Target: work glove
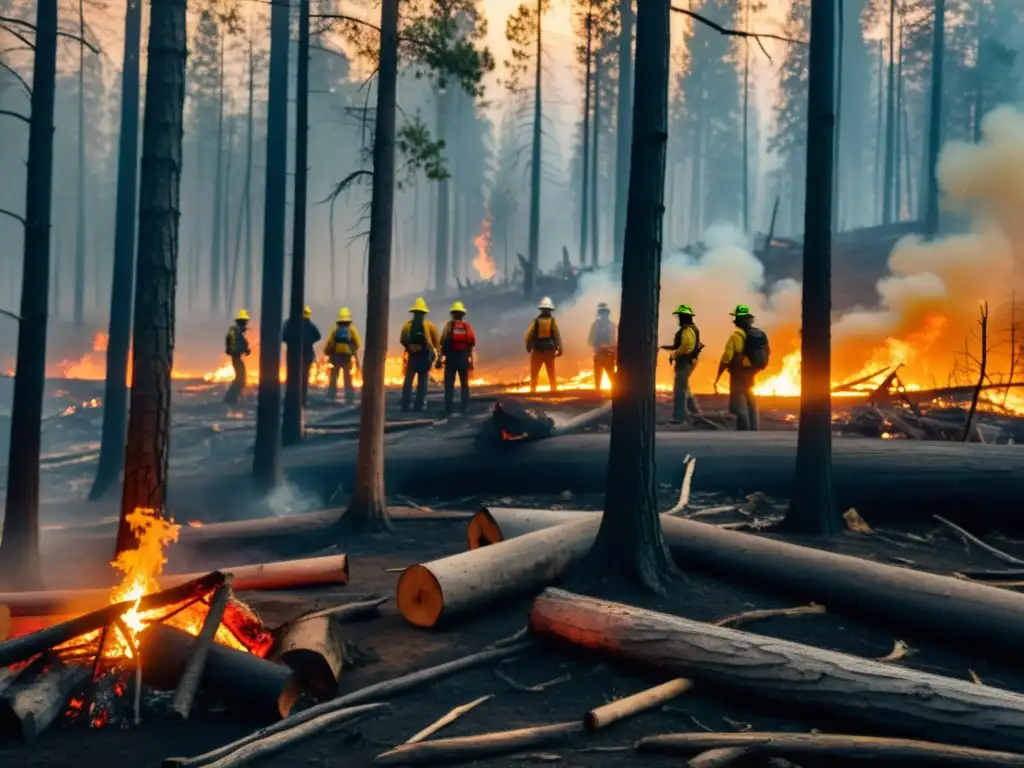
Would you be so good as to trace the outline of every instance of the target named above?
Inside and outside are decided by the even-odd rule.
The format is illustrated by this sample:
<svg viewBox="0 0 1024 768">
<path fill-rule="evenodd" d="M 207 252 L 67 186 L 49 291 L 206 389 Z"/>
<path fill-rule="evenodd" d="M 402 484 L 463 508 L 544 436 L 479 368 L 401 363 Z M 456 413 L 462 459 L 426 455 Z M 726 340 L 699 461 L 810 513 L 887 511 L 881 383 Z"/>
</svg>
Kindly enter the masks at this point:
<svg viewBox="0 0 1024 768">
<path fill-rule="evenodd" d="M 443 365 L 443 359 L 439 357 L 435 363 L 434 367 L 438 370 L 442 369 Z"/>
<path fill-rule="evenodd" d="M 563 350 L 561 349 L 557 349 L 555 355 L 557 357 L 561 357 L 563 354 Z"/>
</svg>

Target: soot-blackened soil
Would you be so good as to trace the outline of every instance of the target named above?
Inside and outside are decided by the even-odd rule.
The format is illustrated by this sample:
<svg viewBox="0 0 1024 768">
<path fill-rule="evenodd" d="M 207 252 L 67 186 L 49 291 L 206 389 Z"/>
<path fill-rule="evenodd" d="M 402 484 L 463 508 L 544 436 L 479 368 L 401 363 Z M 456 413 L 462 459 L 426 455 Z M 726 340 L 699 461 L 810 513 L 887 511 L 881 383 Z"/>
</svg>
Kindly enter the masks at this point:
<svg viewBox="0 0 1024 768">
<path fill-rule="evenodd" d="M 370 766 L 374 756 L 402 743 L 451 709 L 485 695 L 494 696 L 432 738 L 464 735 L 577 720 L 590 708 L 663 681 L 656 676 L 646 676 L 582 655 L 536 648 L 501 666 L 502 675 L 526 687 L 559 679 L 539 692 L 524 692 L 496 674 L 497 664 L 466 671 L 392 700 L 392 713 L 320 735 L 253 764 L 258 768 L 273 766 Z M 473 765 L 501 766 L 549 763 L 562 766 L 680 766 L 679 758 L 634 755 L 629 746 L 640 736 L 669 732 L 763 729 L 806 731 L 814 727 L 836 731 L 837 722 L 783 714 L 778 705 L 761 706 L 722 691 L 698 687 L 661 708 L 616 724 L 583 743 L 479 761 Z M 165 756 L 197 754 L 240 737 L 261 725 L 237 719 L 229 713 L 197 709 L 187 723 L 175 723 L 153 712 L 139 727 L 91 729 L 82 726 L 53 728 L 29 745 L 0 742 L 0 764 L 30 768 L 78 767 L 92 759 L 106 768 L 156 767 Z M 332 543 L 322 536 L 305 554 L 347 550 L 351 558 L 351 585 L 333 590 L 243 595 L 271 627 L 314 607 L 352 601 L 371 595 L 393 595 L 399 568 L 465 549 L 464 519 L 398 523 L 393 534 Z M 391 602 L 384 605 L 379 618 L 346 627 L 347 637 L 375 660 L 343 672 L 341 693 L 474 652 L 522 628 L 530 603 L 529 597 L 499 605 L 445 629 L 425 631 L 406 625 Z M 900 664 L 966 680 L 975 674 L 986 684 L 1024 692 L 1024 675 L 966 652 L 943 649 L 904 634 L 834 614 L 764 619 L 744 626 L 746 630 L 871 658 L 885 657 L 900 639 L 913 650 Z M 848 533 L 829 543 L 828 548 L 861 557 L 949 574 L 970 562 L 962 545 L 930 531 L 889 531 L 881 536 Z M 713 620 L 748 610 L 795 606 L 799 601 L 689 572 L 686 583 L 666 599 L 624 597 L 648 607 L 700 620 Z M 276 556 L 273 540 L 258 548 L 230 553 L 234 562 L 265 560 Z M 756 499 L 744 510 L 706 516 L 715 520 L 750 519 L 749 506 L 771 507 L 770 500 Z M 543 506 L 591 506 L 588 499 L 547 499 Z M 999 568 L 987 555 L 973 551 L 973 566 Z M 724 506 L 730 500 L 705 498 L 693 500 L 694 507 Z M 670 505 L 673 492 L 666 488 L 663 503 Z M 1012 552 L 1013 545 L 1002 540 L 997 545 Z"/>
</svg>

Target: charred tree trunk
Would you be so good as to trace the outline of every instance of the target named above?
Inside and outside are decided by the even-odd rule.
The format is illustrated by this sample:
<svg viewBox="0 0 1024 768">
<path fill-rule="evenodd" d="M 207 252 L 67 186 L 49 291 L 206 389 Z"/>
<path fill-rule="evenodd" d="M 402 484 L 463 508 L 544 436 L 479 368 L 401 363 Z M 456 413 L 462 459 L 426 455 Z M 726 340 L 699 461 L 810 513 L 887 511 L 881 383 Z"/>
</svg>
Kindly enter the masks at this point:
<svg viewBox="0 0 1024 768">
<path fill-rule="evenodd" d="M 800 412 L 795 479 L 790 506 L 782 527 L 794 533 L 832 535 L 839 533 L 840 525 L 832 487 L 831 424 L 831 234 L 835 116 L 835 0 L 812 0 L 810 27 L 808 119 L 803 265 Z"/>
<path fill-rule="evenodd" d="M 590 198 L 591 211 L 590 216 L 592 240 L 592 254 L 591 263 L 595 268 L 599 265 L 600 255 L 599 184 L 600 175 L 599 154 L 599 139 L 601 127 L 601 91 L 602 75 L 600 59 L 595 57 L 594 70 L 593 145 L 591 163 L 591 175 Z"/>
<path fill-rule="evenodd" d="M 292 260 L 289 325 L 293 335 L 287 346 L 287 372 L 282 437 L 284 445 L 298 444 L 303 438 L 303 379 L 306 369 L 303 357 L 305 344 L 303 311 L 305 302 L 307 182 L 308 137 L 309 53 L 310 37 L 309 14 L 309 0 L 299 0 L 299 32 L 297 58 L 296 101 L 295 183 L 294 192 Z"/>
<path fill-rule="evenodd" d="M 893 189 L 895 169 L 894 165 L 895 137 L 894 133 L 895 125 L 895 12 L 896 0 L 890 0 L 889 6 L 889 34 L 887 100 L 886 114 L 883 182 L 883 201 L 882 224 L 890 224 L 893 220 Z"/>
<path fill-rule="evenodd" d="M 133 363 L 125 472 L 116 552 L 132 548 L 137 544 L 126 517 L 139 507 L 163 511 L 166 497 L 170 419 L 171 377 L 175 320 L 175 292 L 178 258 L 181 167 L 186 67 L 186 0 L 153 0 L 151 7 L 141 169 L 138 244 L 139 255 L 135 289 Z"/>
<path fill-rule="evenodd" d="M 589 1 L 586 23 L 585 74 L 585 90 L 582 131 L 583 136 L 582 157 L 582 178 L 580 214 L 580 245 L 579 262 L 581 266 L 585 266 L 587 262 L 588 230 L 588 206 L 590 159 L 590 128 L 592 69 L 592 26 L 593 0 Z"/>
<path fill-rule="evenodd" d="M 524 294 L 527 299 L 533 299 L 539 265 L 539 252 L 542 170 L 542 38 L 543 0 L 537 0 L 535 81 L 534 86 L 534 103 L 532 133 L 530 203 L 528 252 L 529 267 L 526 271 L 524 282 Z"/>
<path fill-rule="evenodd" d="M 254 256 L 252 249 L 252 194 L 251 187 L 253 164 L 254 106 L 254 56 L 250 37 L 248 64 L 249 70 L 247 124 L 246 157 L 246 171 L 244 193 L 244 216 L 245 222 L 243 299 L 245 306 L 252 306 L 253 294 L 253 286 Z"/>
<path fill-rule="evenodd" d="M 623 249 L 627 224 L 627 195 L 631 192 L 629 175 L 631 170 L 632 122 L 632 110 L 634 79 L 632 46 L 633 26 L 632 0 L 619 0 L 620 28 L 618 43 L 618 85 L 616 131 L 616 164 L 614 188 L 613 260 L 616 264 L 623 260 Z"/>
<path fill-rule="evenodd" d="M 395 127 L 398 69 L 398 0 L 383 0 L 382 7 L 377 102 L 373 151 L 373 189 L 370 218 L 366 340 L 363 364 L 363 382 L 356 475 L 352 499 L 340 521 L 342 529 L 357 531 L 383 531 L 391 528 L 384 491 L 384 415 L 385 397 L 384 382 L 390 297 L 391 255 L 395 173 Z"/>
<path fill-rule="evenodd" d="M 101 498 L 119 477 L 124 465 L 128 391 L 126 380 L 131 341 L 131 333 L 137 201 L 140 78 L 139 67 L 142 13 L 141 0 L 128 0 L 126 5 L 119 142 L 113 273 L 106 359 L 106 376 L 103 405 L 103 424 L 97 474 L 89 496 L 92 501 Z"/>
<path fill-rule="evenodd" d="M 210 284 L 209 309 L 211 317 L 217 317 L 220 310 L 221 285 L 222 275 L 221 264 L 222 238 L 223 184 L 223 145 L 224 121 L 224 31 L 217 29 L 220 36 L 218 52 L 218 104 L 214 185 L 213 214 L 210 255 Z"/>
<path fill-rule="evenodd" d="M 77 122 L 78 133 L 77 138 L 77 206 L 74 273 L 73 316 L 75 328 L 82 328 L 84 324 L 86 237 L 85 166 L 86 162 L 84 83 L 84 59 L 85 49 L 84 0 L 79 0 L 78 6 L 80 43 L 79 48 L 79 67 L 78 80 L 79 92 Z"/>
<path fill-rule="evenodd" d="M 933 25 L 932 68 L 929 122 L 929 135 L 927 165 L 928 172 L 927 176 L 925 212 L 925 233 L 930 236 L 936 236 L 939 228 L 939 192 L 936 174 L 942 137 L 942 109 L 943 103 L 942 90 L 945 46 L 944 42 L 945 0 L 935 0 L 935 15 Z"/>
<path fill-rule="evenodd" d="M 271 12 L 271 40 L 266 155 L 266 165 L 263 261 L 261 302 L 259 366 L 260 371 L 255 449 L 253 470 L 256 487 L 261 491 L 268 491 L 277 485 L 281 478 L 281 388 L 279 376 L 283 314 L 283 302 L 287 165 L 288 93 L 288 58 L 291 0 L 273 4 Z"/>
<path fill-rule="evenodd" d="M 903 201 L 904 193 L 902 179 L 902 163 L 903 159 L 901 141 L 905 127 L 903 123 L 904 85 L 903 68 L 904 58 L 904 20 L 901 14 L 898 42 L 898 54 L 896 74 L 895 127 L 894 152 L 894 202 L 895 210 L 894 219 L 898 222 L 903 220 Z"/>
<path fill-rule="evenodd" d="M 841 145 L 840 141 L 842 116 L 844 53 L 845 22 L 844 17 L 843 0 L 835 0 L 836 4 L 835 8 L 837 35 L 836 45 L 835 94 L 835 111 L 832 186 L 832 203 L 831 228 L 833 232 L 838 232 L 840 227 L 840 193 Z"/>
<path fill-rule="evenodd" d="M 227 144 L 225 159 L 222 206 L 223 237 L 221 247 L 221 253 L 217 256 L 221 259 L 223 274 L 223 302 L 222 309 L 229 314 L 234 295 L 236 282 L 236 273 L 231 273 L 231 261 L 230 257 L 231 247 L 230 210 L 232 172 L 236 125 L 236 118 L 232 115 L 227 120 Z"/>
<path fill-rule="evenodd" d="M 744 49 L 743 80 L 742 133 L 742 225 L 745 233 L 750 233 L 749 186 L 749 91 L 750 69 L 750 61 L 749 40 L 743 41 Z M 745 16 L 744 29 L 750 30 L 750 0 L 745 3 Z"/>
<path fill-rule="evenodd" d="M 875 196 L 875 214 L 874 219 L 876 223 L 880 223 L 882 215 L 882 180 L 884 136 L 883 129 L 883 97 L 884 43 L 880 39 L 878 45 L 878 86 L 876 115 L 877 113 L 877 127 L 875 153 Z"/>
<path fill-rule="evenodd" d="M 668 119 L 670 0 L 648 0 L 638 6 L 637 31 L 637 81 L 642 89 L 633 106 L 633 145 L 623 259 L 618 374 L 613 398 L 608 475 L 618 479 L 607 486 L 604 516 L 596 539 L 581 568 L 581 578 L 608 574 L 645 589 L 661 593 L 677 573 L 662 534 L 657 506 L 655 470 L 655 384 Z"/>
<path fill-rule="evenodd" d="M 449 283 L 450 235 L 449 231 L 450 221 L 450 194 L 448 178 L 441 178 L 436 185 L 435 267 L 434 272 L 435 288 L 442 296 Z M 437 101 L 437 130 L 438 140 L 445 140 L 449 115 L 449 105 L 446 90 L 439 82 L 435 90 L 435 97 Z"/>
<path fill-rule="evenodd" d="M 0 580 L 14 588 L 29 589 L 42 586 L 39 556 L 39 469 L 42 405 L 44 395 L 49 287 L 50 227 L 52 189 L 54 112 L 57 44 L 57 0 L 38 0 L 37 10 L 27 169 L 24 244 L 18 347 L 12 406 L 10 441 L 15 448 L 9 455 L 5 514 L 0 549 Z"/>
</svg>

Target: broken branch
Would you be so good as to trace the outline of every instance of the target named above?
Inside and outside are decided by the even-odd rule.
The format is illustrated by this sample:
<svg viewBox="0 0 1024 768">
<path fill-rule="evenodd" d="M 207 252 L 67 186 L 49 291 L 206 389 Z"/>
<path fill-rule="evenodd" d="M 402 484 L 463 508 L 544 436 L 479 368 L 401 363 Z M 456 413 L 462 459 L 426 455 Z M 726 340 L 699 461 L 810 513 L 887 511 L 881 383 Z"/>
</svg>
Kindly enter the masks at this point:
<svg viewBox="0 0 1024 768">
<path fill-rule="evenodd" d="M 790 608 L 753 610 L 729 616 L 713 622 L 714 626 L 733 627 L 759 620 L 777 617 L 791 617 L 826 613 L 826 607 L 812 603 L 808 605 Z"/>
<path fill-rule="evenodd" d="M 749 732 L 745 733 L 701 733 L 669 734 L 642 738 L 635 746 L 639 752 L 676 755 L 719 749 L 738 748 L 764 756 L 826 756 L 830 758 L 869 759 L 889 764 L 899 761 L 917 761 L 951 763 L 982 766 L 1024 766 L 1024 755 L 1013 753 L 907 739 L 815 733 L 803 734 L 772 732 Z"/>
<path fill-rule="evenodd" d="M 210 647 L 213 643 L 216 632 L 222 621 L 231 591 L 232 576 L 229 574 L 215 592 L 211 601 L 208 612 L 176 689 L 172 705 L 172 712 L 182 720 L 188 719 L 197 689 L 205 667 Z"/>
<path fill-rule="evenodd" d="M 518 751 L 564 743 L 584 733 L 582 724 L 578 721 L 533 727 L 402 745 L 375 757 L 375 763 L 382 765 L 416 765 L 485 759 Z"/>
<path fill-rule="evenodd" d="M 692 687 L 692 682 L 684 678 L 676 678 L 660 685 L 592 709 L 584 717 L 584 726 L 587 731 L 593 732 L 632 715 L 649 710 L 686 692 Z"/>
<path fill-rule="evenodd" d="M 1024 566 L 1024 560 L 1019 559 L 992 546 L 943 517 L 939 515 L 933 515 L 933 518 L 963 541 L 966 544 L 972 544 L 976 546 L 996 558 L 1011 565 Z"/>
<path fill-rule="evenodd" d="M 711 28 L 723 35 L 754 39 L 770 62 L 772 60 L 762 42 L 762 38 L 772 39 L 793 44 L 803 44 L 807 42 L 769 33 L 757 33 L 726 28 L 693 11 L 673 5 L 670 10 L 690 17 Z"/>
<path fill-rule="evenodd" d="M 494 695 L 485 695 L 471 702 L 456 707 L 430 725 L 420 731 L 405 742 L 405 744 L 413 744 L 422 741 L 450 724 L 463 715 L 476 707 L 492 698 Z"/>
</svg>

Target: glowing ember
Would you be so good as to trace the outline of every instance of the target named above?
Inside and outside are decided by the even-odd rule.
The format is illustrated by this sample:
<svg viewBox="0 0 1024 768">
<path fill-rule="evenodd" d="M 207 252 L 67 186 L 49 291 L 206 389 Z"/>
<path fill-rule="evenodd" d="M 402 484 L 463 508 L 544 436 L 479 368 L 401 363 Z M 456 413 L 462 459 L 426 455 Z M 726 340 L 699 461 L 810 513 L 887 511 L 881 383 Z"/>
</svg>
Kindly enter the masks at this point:
<svg viewBox="0 0 1024 768">
<path fill-rule="evenodd" d="M 481 222 L 481 231 L 473 241 L 477 254 L 471 263 L 482 279 L 489 280 L 495 276 L 497 269 L 495 262 L 489 253 L 491 242 L 491 219 L 489 212 Z"/>
</svg>

